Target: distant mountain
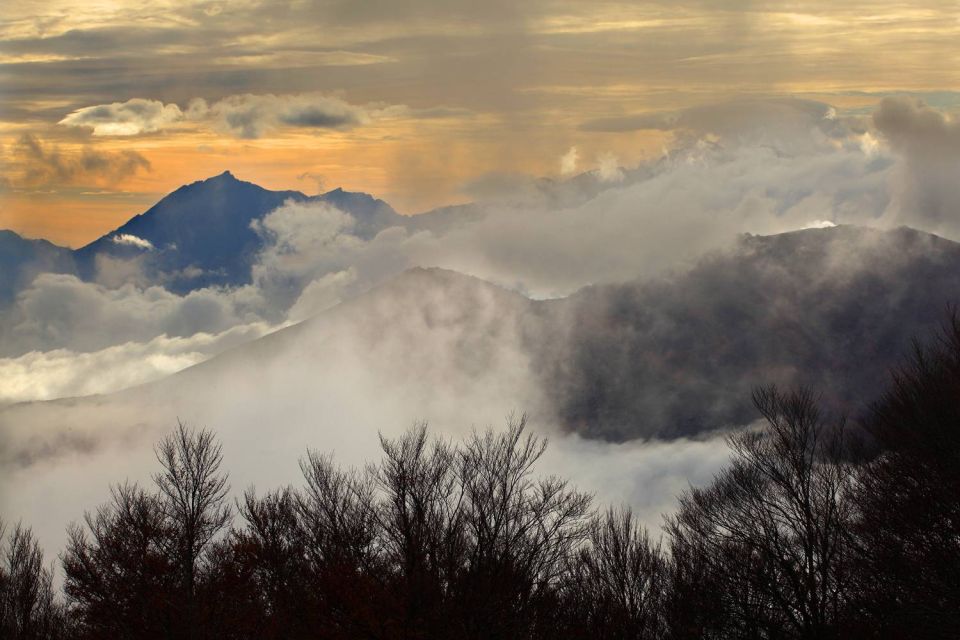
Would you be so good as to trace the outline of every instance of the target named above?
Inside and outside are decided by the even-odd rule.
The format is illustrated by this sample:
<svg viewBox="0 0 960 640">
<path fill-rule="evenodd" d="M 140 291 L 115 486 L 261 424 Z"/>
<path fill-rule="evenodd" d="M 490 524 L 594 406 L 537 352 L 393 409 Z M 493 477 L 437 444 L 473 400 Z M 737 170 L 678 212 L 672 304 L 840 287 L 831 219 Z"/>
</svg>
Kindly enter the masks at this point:
<svg viewBox="0 0 960 640">
<path fill-rule="evenodd" d="M 413 216 L 401 216 L 388 204 L 367 194 L 336 189 L 313 197 L 297 191 L 273 191 L 238 179 L 227 170 L 220 175 L 185 185 L 161 199 L 156 205 L 75 252 L 46 243 L 33 246 L 7 239 L 0 243 L 0 308 L 10 303 L 17 292 L 43 271 L 74 273 L 87 281 L 99 278 L 112 260 L 135 261 L 146 279 L 181 294 L 204 287 L 249 284 L 251 268 L 265 241 L 250 225 L 286 202 L 325 202 L 349 214 L 356 220 L 351 233 L 368 240 L 387 227 L 398 226 L 414 231 L 429 231 L 440 234 L 483 218 L 490 207 L 502 204 L 499 200 L 442 207 Z M 557 208 L 580 205 L 612 186 L 592 171 L 561 181 L 543 178 L 523 183 L 518 192 L 505 195 L 505 202 L 522 202 L 528 205 Z M 621 171 L 619 178 L 624 184 L 648 178 L 658 167 L 654 166 Z"/>
<path fill-rule="evenodd" d="M 950 304 L 960 301 L 960 244 L 907 228 L 888 231 L 838 226 L 770 236 L 746 236 L 727 249 L 706 257 L 691 270 L 658 280 L 590 287 L 562 300 L 535 301 L 471 277 L 436 269 L 416 269 L 303 323 L 242 346 L 164 380 L 108 396 L 0 409 L 0 427 L 16 424 L 81 424 L 86 420 L 117 420 L 112 408 L 122 406 L 139 425 L 152 413 L 145 406 L 222 428 L 259 429 L 268 424 L 274 437 L 284 429 L 322 429 L 346 421 L 375 430 L 388 421 L 405 425 L 418 418 L 479 424 L 498 421 L 509 410 L 527 410 L 536 418 L 593 439 L 614 440 L 691 437 L 754 420 L 749 394 L 757 384 L 808 385 L 821 394 L 827 409 L 856 416 L 887 385 L 890 368 L 900 361 L 914 337 L 930 338 Z"/>
<path fill-rule="evenodd" d="M 0 307 L 11 302 L 18 291 L 29 283 L 39 274 L 44 272 L 75 273 L 76 269 L 71 249 L 55 245 L 45 240 L 37 240 L 24 238 L 12 231 L 0 230 Z"/>
<path fill-rule="evenodd" d="M 271 191 L 249 182 L 238 180 L 228 171 L 217 176 L 181 187 L 123 225 L 74 252 L 79 273 L 84 279 L 93 279 L 99 266 L 97 258 L 139 259 L 146 273 L 172 290 L 180 293 L 205 286 L 243 284 L 250 281 L 250 268 L 264 241 L 250 225 L 287 201 L 328 203 L 352 215 L 358 221 L 353 233 L 368 238 L 385 227 L 400 223 L 403 219 L 389 205 L 366 194 L 346 192 L 340 188 L 312 198 L 296 191 Z"/>
</svg>

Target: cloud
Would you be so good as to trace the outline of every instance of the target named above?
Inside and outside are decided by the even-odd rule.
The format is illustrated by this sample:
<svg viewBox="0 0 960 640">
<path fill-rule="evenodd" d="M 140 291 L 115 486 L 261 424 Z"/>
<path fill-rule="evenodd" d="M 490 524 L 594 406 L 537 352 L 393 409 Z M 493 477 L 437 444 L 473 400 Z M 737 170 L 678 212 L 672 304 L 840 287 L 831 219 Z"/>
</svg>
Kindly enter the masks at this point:
<svg viewBox="0 0 960 640">
<path fill-rule="evenodd" d="M 90 106 L 75 110 L 58 122 L 65 126 L 91 128 L 94 136 L 127 136 L 162 131 L 182 122 L 200 123 L 222 133 L 245 139 L 259 138 L 268 133 L 286 127 L 342 131 L 368 124 L 378 118 L 439 118 L 462 114 L 464 110 L 436 109 L 411 109 L 403 105 L 372 104 L 364 106 L 351 104 L 339 97 L 317 93 L 297 93 L 293 94 L 248 94 L 232 95 L 210 103 L 201 98 L 191 99 L 185 111 L 174 103 L 165 104 L 159 101 L 136 98 L 124 102 Z"/>
<path fill-rule="evenodd" d="M 306 171 L 296 176 L 298 180 L 305 180 L 312 181 L 315 186 L 315 191 L 319 194 L 325 192 L 327 181 L 325 176 L 319 173 Z"/>
<path fill-rule="evenodd" d="M 829 219 L 839 223 L 885 224 L 889 198 L 886 190 L 890 165 L 855 149 L 833 149 L 812 155 L 784 156 L 769 148 L 751 146 L 731 148 L 693 147 L 661 161 L 651 171 L 625 172 L 623 181 L 582 203 L 544 207 L 517 206 L 512 203 L 492 206 L 473 224 L 453 228 L 439 237 L 424 236 L 405 240 L 403 249 L 415 264 L 440 266 L 471 274 L 541 297 L 559 296 L 593 283 L 624 281 L 643 275 L 648 278 L 731 242 L 740 232 L 767 234 L 803 228 L 812 219 Z"/>
<path fill-rule="evenodd" d="M 226 293 L 215 289 L 201 289 L 180 297 L 157 285 L 144 288 L 131 283 L 114 288 L 79 280 L 76 276 L 61 274 L 41 274 L 17 297 L 14 308 L 8 312 L 0 334 L 0 356 L 15 357 L 31 351 L 45 351 L 56 349 L 90 352 L 133 341 L 146 342 L 158 336 L 185 337 L 201 332 L 217 334 L 236 326 L 263 320 L 257 311 L 260 302 L 255 293 L 243 288 Z"/>
<path fill-rule="evenodd" d="M 153 244 L 149 241 L 132 234 L 118 234 L 111 237 L 111 240 L 114 244 L 130 246 L 146 250 L 153 250 L 154 248 Z"/>
<path fill-rule="evenodd" d="M 265 322 L 232 327 L 218 334 L 199 332 L 187 337 L 169 337 L 162 335 L 145 342 L 130 342 L 91 352 L 79 352 L 66 349 L 56 349 L 48 351 L 33 351 L 15 358 L 0 358 L 0 377 L 5 381 L 0 391 L 0 404 L 15 402 L 35 401 L 112 392 L 156 380 L 203 361 L 233 346 L 261 337 L 273 328 Z"/>
<path fill-rule="evenodd" d="M 114 183 L 142 171 L 150 171 L 150 162 L 141 154 L 133 150 L 110 152 L 99 151 L 90 147 L 85 147 L 78 153 L 64 153 L 58 146 L 46 144 L 33 134 L 26 133 L 21 135 L 12 151 L 11 176 L 8 180 L 15 187 L 39 187 L 96 182 Z"/>
<path fill-rule="evenodd" d="M 321 286 L 325 292 L 324 297 L 332 304 L 340 300 L 332 286 L 349 284 L 353 279 L 346 274 L 367 244 L 351 233 L 356 222 L 350 215 L 326 203 L 304 203 L 291 201 L 251 224 L 252 228 L 265 239 L 266 245 L 258 255 L 252 270 L 253 283 L 270 305 L 280 309 L 288 309 L 301 294 L 306 286 L 315 280 L 326 284 L 316 284 L 312 294 L 317 297 Z"/>
<path fill-rule="evenodd" d="M 72 112 L 58 122 L 64 126 L 90 128 L 95 136 L 128 136 L 159 131 L 184 119 L 184 114 L 176 104 L 165 104 L 159 101 L 136 98 L 127 101 L 81 108 Z"/>
<path fill-rule="evenodd" d="M 832 140 L 848 138 L 853 130 L 862 127 L 857 118 L 838 118 L 833 107 L 822 102 L 792 98 L 743 98 L 670 111 L 591 120 L 581 123 L 580 130 L 595 132 L 623 132 L 639 130 L 674 131 L 683 145 L 709 137 L 725 146 L 736 145 L 766 146 L 786 154 L 808 153 L 822 148 Z"/>
<path fill-rule="evenodd" d="M 287 314 L 288 320 L 294 322 L 305 320 L 337 305 L 348 295 L 349 288 L 357 282 L 357 274 L 355 269 L 349 268 L 340 271 L 327 273 L 309 282 L 299 295 Z"/>
<path fill-rule="evenodd" d="M 605 183 L 620 182 L 624 181 L 624 174 L 615 155 L 608 152 L 600 155 L 598 162 L 597 174 L 600 181 Z"/>
<path fill-rule="evenodd" d="M 560 161 L 560 171 L 561 175 L 566 176 L 576 173 L 579 154 L 576 146 L 572 146 L 566 153 L 561 156 Z"/>
<path fill-rule="evenodd" d="M 192 119 L 209 119 L 215 129 L 242 138 L 251 139 L 258 138 L 268 132 L 284 126 L 318 129 L 347 130 L 370 122 L 378 109 L 353 105 L 339 98 L 320 94 L 266 95 L 245 94 L 227 97 L 208 106 L 202 101 L 194 101 L 188 110 L 188 116 Z"/>
<path fill-rule="evenodd" d="M 896 199 L 897 217 L 900 222 L 956 237 L 960 234 L 960 182 L 957 178 L 960 173 L 960 119 L 950 114 L 933 108 L 916 99 L 901 97 L 891 97 L 883 100 L 873 116 L 873 124 L 900 157 L 893 185 Z"/>
<path fill-rule="evenodd" d="M 703 486 L 709 483 L 718 472 L 730 462 L 730 452 L 723 437 L 702 440 L 638 441 L 615 444 L 581 438 L 575 434 L 552 438 L 540 469 L 571 479 L 579 488 L 595 495 L 601 506 L 612 505 L 624 505 L 632 508 L 639 521 L 656 534 L 664 523 L 664 516 L 673 513 L 677 507 L 677 497 L 691 486 Z"/>
<path fill-rule="evenodd" d="M 873 115 L 873 121 L 879 131 L 888 138 L 895 148 L 902 151 L 913 151 L 921 148 L 934 156 L 940 156 L 952 159 L 960 150 L 960 120 L 948 113 L 931 107 L 918 99 L 907 97 L 889 97 L 883 99 Z"/>
</svg>

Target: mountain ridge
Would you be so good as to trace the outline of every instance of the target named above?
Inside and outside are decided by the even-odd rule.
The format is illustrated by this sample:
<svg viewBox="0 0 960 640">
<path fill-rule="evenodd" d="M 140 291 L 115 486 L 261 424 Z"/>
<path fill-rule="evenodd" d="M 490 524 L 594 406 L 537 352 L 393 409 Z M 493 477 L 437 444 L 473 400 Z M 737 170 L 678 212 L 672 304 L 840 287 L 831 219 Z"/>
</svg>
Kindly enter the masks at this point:
<svg viewBox="0 0 960 640">
<path fill-rule="evenodd" d="M 28 285 L 38 274 L 46 272 L 73 273 L 76 271 L 71 249 L 54 244 L 44 239 L 35 239 L 27 238 L 11 230 L 0 230 L 0 307 L 12 301 L 19 290 Z"/>
<path fill-rule="evenodd" d="M 148 279 L 162 283 L 171 291 L 182 294 L 207 286 L 231 286 L 250 282 L 250 267 L 265 242 L 250 225 L 287 202 L 330 204 L 354 217 L 353 234 L 367 240 L 385 227 L 408 224 L 407 216 L 401 216 L 387 203 L 369 194 L 336 189 L 312 196 L 293 190 L 271 190 L 238 178 L 228 170 L 217 175 L 183 185 L 164 196 L 146 210 L 133 216 L 121 225 L 77 249 L 58 247 L 44 240 L 31 241 L 9 231 L 22 241 L 4 239 L 0 247 L 0 268 L 0 305 L 9 304 L 18 291 L 40 273 L 46 272 L 74 274 L 89 282 L 96 279 L 117 260 L 134 261 Z M 57 253 L 56 261 L 48 256 Z"/>
<path fill-rule="evenodd" d="M 416 398 L 427 406 L 436 385 L 457 379 L 458 398 L 493 385 L 504 397 L 503 402 L 584 437 L 613 441 L 690 438 L 754 420 L 749 394 L 757 385 L 775 383 L 787 388 L 804 384 L 824 393 L 824 406 L 839 414 L 860 412 L 886 384 L 888 373 L 915 338 L 933 334 L 951 303 L 960 300 L 960 244 L 910 228 L 882 230 L 852 225 L 764 236 L 743 235 L 729 248 L 706 257 L 687 271 L 654 279 L 586 287 L 565 298 L 538 301 L 480 279 L 444 269 L 412 269 L 324 313 L 228 351 L 164 379 L 94 400 L 108 405 L 125 396 L 168 398 L 173 394 L 187 406 L 204 407 L 203 395 L 236 386 L 242 372 L 254 367 L 258 384 L 244 387 L 245 406 L 260 394 L 282 394 L 287 404 L 310 406 L 326 397 L 323 382 L 300 395 L 279 382 L 292 370 L 322 381 L 342 368 L 374 381 L 369 388 Z M 72 399 L 74 407 L 94 401 Z"/>
<path fill-rule="evenodd" d="M 273 191 L 250 182 L 237 179 L 229 170 L 218 175 L 182 186 L 160 200 L 146 211 L 135 216 L 119 227 L 76 251 L 77 269 L 84 279 L 94 279 L 105 258 L 143 261 L 142 268 L 175 292 L 182 293 L 209 286 L 230 286 L 249 283 L 250 269 L 265 241 L 251 224 L 287 202 L 312 203 L 328 203 L 352 215 L 358 221 L 353 232 L 365 238 L 401 218 L 388 204 L 367 194 L 348 192 L 338 189 L 314 197 L 290 190 Z M 121 242 L 129 236 L 145 241 L 150 245 Z"/>
</svg>

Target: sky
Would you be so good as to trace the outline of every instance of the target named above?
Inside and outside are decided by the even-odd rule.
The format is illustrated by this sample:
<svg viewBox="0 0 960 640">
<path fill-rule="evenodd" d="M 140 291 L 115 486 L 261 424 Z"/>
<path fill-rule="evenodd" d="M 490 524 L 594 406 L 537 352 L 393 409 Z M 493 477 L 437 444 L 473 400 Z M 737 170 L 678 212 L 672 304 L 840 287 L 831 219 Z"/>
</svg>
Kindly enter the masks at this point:
<svg viewBox="0 0 960 640">
<path fill-rule="evenodd" d="M 789 97 L 822 102 L 842 115 L 871 114 L 886 95 L 909 94 L 938 109 L 951 110 L 960 104 L 960 10 L 957 2 L 765 2 L 731 1 L 608 2 L 327 1 L 256 2 L 6 0 L 0 10 L 0 227 L 76 248 L 118 226 L 178 186 L 231 169 L 238 177 L 274 189 L 296 189 L 310 194 L 337 187 L 373 193 L 406 215 L 473 199 L 492 177 L 516 174 L 557 178 L 583 171 L 638 164 L 659 157 L 683 135 L 683 112 L 733 99 Z"/>
<path fill-rule="evenodd" d="M 78 248 L 120 225 L 178 187 L 224 172 L 271 189 L 293 189 L 312 194 L 340 187 L 374 194 L 405 215 L 468 201 L 477 206 L 451 212 L 437 228 L 395 225 L 363 237 L 352 214 L 318 201 L 283 203 L 253 225 L 261 240 L 247 284 L 176 292 L 142 266 L 158 248 L 128 236 L 142 251 L 130 260 L 101 260 L 91 278 L 48 272 L 22 283 L 0 317 L 0 504 L 7 520 L 33 523 L 48 551 L 62 549 L 65 524 L 101 499 L 111 481 L 149 479 L 153 442 L 179 419 L 211 427 L 224 438 L 236 489 L 296 482 L 296 457 L 312 445 L 358 465 L 376 455 L 378 430 L 396 435 L 416 420 L 429 419 L 441 434 L 457 438 L 476 426 L 499 425 L 508 412 L 529 410 L 539 428 L 550 429 L 546 395 L 517 328 L 525 325 L 517 297 L 559 298 L 603 282 L 675 282 L 711 254 L 736 250 L 738 237 L 848 224 L 890 229 L 904 224 L 960 242 L 960 3 L 954 2 L 751 2 L 747 0 L 636 2 L 398 0 L 255 2 L 5 0 L 0 7 L 0 228 Z M 560 471 L 604 499 L 632 503 L 652 526 L 687 482 L 704 483 L 729 455 L 722 439 L 612 444 L 556 433 L 547 471 Z M 413 267 L 438 267 L 466 274 L 448 286 L 394 291 L 390 283 Z M 848 280 L 866 261 L 847 250 L 831 253 L 812 282 Z M 311 332 L 257 339 L 312 317 Z M 276 352 L 275 362 L 264 362 L 262 348 Z M 468 275 L 506 289 L 487 289 Z M 357 314 L 336 320 L 343 306 Z"/>
</svg>

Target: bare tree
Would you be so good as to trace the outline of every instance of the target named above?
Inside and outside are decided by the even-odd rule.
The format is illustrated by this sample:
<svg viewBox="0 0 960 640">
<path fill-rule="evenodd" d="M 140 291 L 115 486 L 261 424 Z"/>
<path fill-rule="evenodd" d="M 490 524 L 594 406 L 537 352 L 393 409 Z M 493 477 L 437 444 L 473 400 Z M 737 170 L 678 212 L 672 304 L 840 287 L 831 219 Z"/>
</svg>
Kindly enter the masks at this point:
<svg viewBox="0 0 960 640">
<path fill-rule="evenodd" d="M 306 573 L 307 568 L 304 559 L 304 539 L 298 524 L 292 493 L 289 489 L 281 489 L 257 498 L 252 489 L 247 491 L 239 505 L 239 510 L 246 526 L 233 531 L 223 546 L 228 557 L 218 557 L 214 581 L 223 581 L 224 563 L 233 563 L 241 577 L 242 599 L 246 600 L 246 611 L 241 616 L 242 624 L 237 628 L 261 638 L 291 638 L 309 637 L 313 613 L 311 605 L 319 604 L 312 596 Z M 228 591 L 228 585 L 218 585 L 218 592 Z M 234 598 L 239 592 L 233 589 Z"/>
<path fill-rule="evenodd" d="M 175 566 L 165 554 L 168 531 L 158 499 L 131 483 L 111 488 L 111 501 L 99 508 L 95 514 L 85 513 L 85 527 L 70 526 L 68 547 L 63 557 L 65 576 L 65 591 L 69 599 L 70 611 L 79 624 L 82 637 L 129 639 L 166 637 L 172 630 L 175 615 L 170 605 L 170 596 L 176 585 Z"/>
<path fill-rule="evenodd" d="M 230 523 L 232 512 L 226 498 L 229 489 L 226 474 L 219 473 L 222 460 L 221 447 L 210 430 L 195 431 L 178 422 L 178 427 L 173 433 L 163 438 L 156 447 L 156 456 L 163 470 L 153 476 L 161 496 L 161 506 L 166 524 L 170 531 L 168 555 L 177 559 L 182 575 L 182 586 L 189 598 L 193 596 L 199 562 L 205 549 L 216 535 Z"/>
<path fill-rule="evenodd" d="M 588 543 L 569 562 L 568 574 L 564 582 L 563 615 L 570 620 L 569 636 L 614 640 L 618 639 L 653 640 L 664 636 L 668 562 L 658 545 L 652 543 L 646 530 L 637 523 L 629 509 L 611 510 L 594 517 L 590 523 Z"/>
<path fill-rule="evenodd" d="M 179 422 L 177 429 L 160 441 L 155 450 L 162 470 L 153 477 L 159 492 L 161 509 L 168 534 L 166 540 L 166 554 L 178 567 L 179 583 L 180 628 L 184 637 L 190 637 L 196 624 L 197 605 L 196 588 L 205 553 L 217 534 L 224 530 L 231 521 L 232 511 L 226 500 L 228 492 L 227 475 L 220 472 L 222 458 L 221 447 L 210 430 L 192 430 Z"/>
<path fill-rule="evenodd" d="M 384 577 L 393 578 L 388 588 L 395 599 L 396 633 L 410 633 L 414 630 L 425 630 L 428 636 L 445 636 L 451 623 L 444 609 L 463 554 L 463 489 L 455 472 L 455 449 L 443 440 L 429 440 L 426 424 L 420 424 L 396 440 L 380 437 L 384 456 L 380 464 L 367 468 L 379 496 L 372 512 L 377 532 L 377 543 L 382 550 Z"/>
<path fill-rule="evenodd" d="M 66 622 L 62 609 L 55 599 L 52 587 L 52 571 L 44 566 L 43 553 L 31 530 L 18 523 L 10 533 L 9 537 L 5 535 L 5 527 L 0 520 L 0 551 L 2 558 L 0 565 L 0 636 L 14 640 L 38 640 L 59 637 Z"/>
<path fill-rule="evenodd" d="M 805 390 L 784 395 L 771 386 L 754 393 L 754 403 L 766 421 L 766 430 L 741 432 L 728 439 L 734 455 L 730 467 L 718 475 L 711 487 L 689 490 L 680 500 L 680 512 L 669 521 L 668 530 L 677 548 L 703 554 L 701 560 L 722 591 L 724 615 L 728 617 L 737 637 L 836 638 L 851 594 L 850 545 L 851 502 L 848 498 L 853 472 L 840 456 L 844 427 L 829 428 L 823 423 L 813 395 Z"/>
<path fill-rule="evenodd" d="M 533 469 L 547 447 L 547 441 L 527 432 L 525 417 L 510 421 L 506 431 L 475 433 L 460 449 L 458 472 L 466 549 L 465 561 L 458 584 L 462 611 L 471 635 L 481 631 L 504 637 L 528 637 L 535 628 L 538 608 L 555 590 L 566 566 L 566 561 L 586 535 L 591 497 L 572 489 L 558 477 L 535 478 Z"/>
<path fill-rule="evenodd" d="M 859 544 L 861 608 L 872 623 L 891 637 L 951 638 L 960 626 L 960 319 L 954 309 L 934 342 L 927 345 L 915 344 L 913 356 L 894 372 L 891 388 L 873 407 L 865 426 L 880 445 L 881 453 L 859 470 L 857 535 Z"/>
<path fill-rule="evenodd" d="M 326 566 L 347 566 L 354 570 L 369 568 L 376 552 L 374 543 L 376 534 L 373 514 L 374 490 L 370 476 L 351 470 L 347 471 L 337 468 L 330 456 L 308 451 L 307 457 L 299 462 L 307 487 L 293 495 L 295 508 L 308 541 L 306 549 L 309 558 L 315 567 Z"/>
</svg>

